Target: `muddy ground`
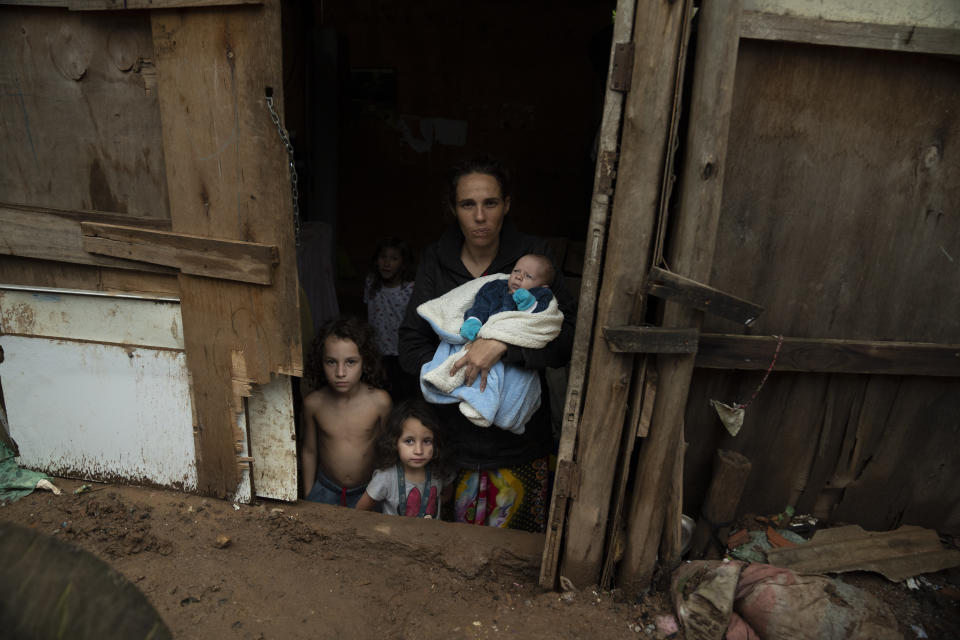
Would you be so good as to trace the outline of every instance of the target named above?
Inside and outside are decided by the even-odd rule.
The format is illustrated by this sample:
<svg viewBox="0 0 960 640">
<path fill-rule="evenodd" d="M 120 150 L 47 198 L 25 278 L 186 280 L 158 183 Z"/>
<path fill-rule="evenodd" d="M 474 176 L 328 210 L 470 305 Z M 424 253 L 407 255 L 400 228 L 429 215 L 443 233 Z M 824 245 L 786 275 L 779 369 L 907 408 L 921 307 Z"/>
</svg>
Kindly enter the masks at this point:
<svg viewBox="0 0 960 640">
<path fill-rule="evenodd" d="M 664 594 L 656 593 L 638 603 L 625 601 L 619 594 L 588 587 L 562 594 L 543 590 L 536 585 L 543 536 L 372 514 L 302 502 L 295 505 L 266 501 L 248 506 L 154 489 L 100 485 L 82 494 L 73 493 L 82 483 L 60 479 L 61 497 L 40 491 L 0 509 L 0 521 L 11 521 L 84 548 L 111 565 L 144 593 L 177 638 L 422 638 L 664 638 L 653 626 L 655 615 L 673 611 Z M 873 592 L 897 613 L 905 639 L 918 637 L 959 638 L 960 626 L 955 573 L 943 572 L 926 577 L 939 588 L 913 591 L 870 574 L 844 575 L 844 580 Z"/>
</svg>

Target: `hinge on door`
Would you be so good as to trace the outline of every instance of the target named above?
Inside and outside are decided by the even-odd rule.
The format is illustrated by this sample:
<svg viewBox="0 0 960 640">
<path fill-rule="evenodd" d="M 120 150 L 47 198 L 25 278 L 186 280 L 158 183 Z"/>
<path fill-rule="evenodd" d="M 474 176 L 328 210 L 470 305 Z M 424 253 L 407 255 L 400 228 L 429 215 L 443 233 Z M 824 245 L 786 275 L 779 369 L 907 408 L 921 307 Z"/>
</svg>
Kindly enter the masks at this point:
<svg viewBox="0 0 960 640">
<path fill-rule="evenodd" d="M 614 54 L 613 63 L 610 70 L 610 89 L 619 92 L 626 92 L 630 90 L 634 55 L 634 45 L 632 41 L 625 43 L 617 43 L 614 48 Z"/>
<path fill-rule="evenodd" d="M 557 467 L 554 482 L 554 491 L 558 497 L 567 498 L 571 500 L 577 500 L 580 481 L 579 468 L 574 462 L 567 460 L 559 460 Z"/>
</svg>

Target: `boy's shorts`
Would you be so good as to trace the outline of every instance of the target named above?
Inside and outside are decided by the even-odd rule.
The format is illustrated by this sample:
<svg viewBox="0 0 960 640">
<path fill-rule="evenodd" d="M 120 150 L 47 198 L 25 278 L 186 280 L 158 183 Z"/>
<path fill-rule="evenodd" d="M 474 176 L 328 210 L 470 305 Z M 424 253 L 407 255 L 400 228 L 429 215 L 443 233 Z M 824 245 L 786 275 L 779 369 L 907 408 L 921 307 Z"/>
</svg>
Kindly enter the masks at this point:
<svg viewBox="0 0 960 640">
<path fill-rule="evenodd" d="M 306 500 L 338 506 L 354 507 L 366 489 L 366 484 L 349 489 L 341 487 L 329 479 L 318 467 L 316 481 L 310 493 L 306 496 Z"/>
</svg>

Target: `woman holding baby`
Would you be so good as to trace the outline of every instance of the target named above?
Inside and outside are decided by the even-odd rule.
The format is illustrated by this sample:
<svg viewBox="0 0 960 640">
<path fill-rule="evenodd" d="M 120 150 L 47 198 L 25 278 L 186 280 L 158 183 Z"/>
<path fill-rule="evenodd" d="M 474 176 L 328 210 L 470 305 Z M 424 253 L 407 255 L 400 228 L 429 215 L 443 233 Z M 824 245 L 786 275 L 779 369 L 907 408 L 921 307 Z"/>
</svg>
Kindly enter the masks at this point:
<svg viewBox="0 0 960 640">
<path fill-rule="evenodd" d="M 425 247 L 420 259 L 413 294 L 400 330 L 400 361 L 404 369 L 415 376 L 433 356 L 440 338 L 417 312 L 418 306 L 476 278 L 490 274 L 511 272 L 520 258 L 528 254 L 551 255 L 547 240 L 519 232 L 508 215 L 511 206 L 509 173 L 494 159 L 480 156 L 453 167 L 448 183 L 447 205 L 454 219 L 437 242 Z M 549 459 L 553 446 L 548 400 L 544 399 L 520 435 L 495 427 L 477 427 L 460 412 L 456 404 L 435 405 L 451 446 L 453 459 L 460 472 L 455 484 L 454 517 L 456 521 L 542 532 L 545 526 L 549 501 L 548 493 Z M 545 367 L 563 367 L 569 360 L 573 341 L 576 310 L 572 296 L 567 291 L 559 268 L 549 286 L 563 317 L 560 334 L 543 348 L 523 348 L 492 339 L 476 338 L 453 367 L 464 372 L 467 386 L 479 378 L 481 388 L 486 384 L 487 374 L 497 362 L 539 372 L 545 394 L 542 372 Z"/>
</svg>

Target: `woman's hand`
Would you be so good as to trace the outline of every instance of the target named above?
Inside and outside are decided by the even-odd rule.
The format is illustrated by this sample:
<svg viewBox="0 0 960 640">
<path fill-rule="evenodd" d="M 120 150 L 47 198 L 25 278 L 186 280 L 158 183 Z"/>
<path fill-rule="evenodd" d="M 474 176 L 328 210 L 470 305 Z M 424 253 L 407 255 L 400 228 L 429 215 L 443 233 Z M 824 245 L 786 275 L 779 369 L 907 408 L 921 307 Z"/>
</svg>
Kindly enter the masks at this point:
<svg viewBox="0 0 960 640">
<path fill-rule="evenodd" d="M 481 378 L 480 392 L 486 389 L 488 371 L 504 356 L 507 350 L 507 345 L 499 340 L 487 339 L 478 339 L 463 350 L 465 355 L 455 362 L 451 369 L 451 376 L 455 375 L 461 368 L 465 367 L 465 386 L 471 386 L 479 374 Z"/>
</svg>

